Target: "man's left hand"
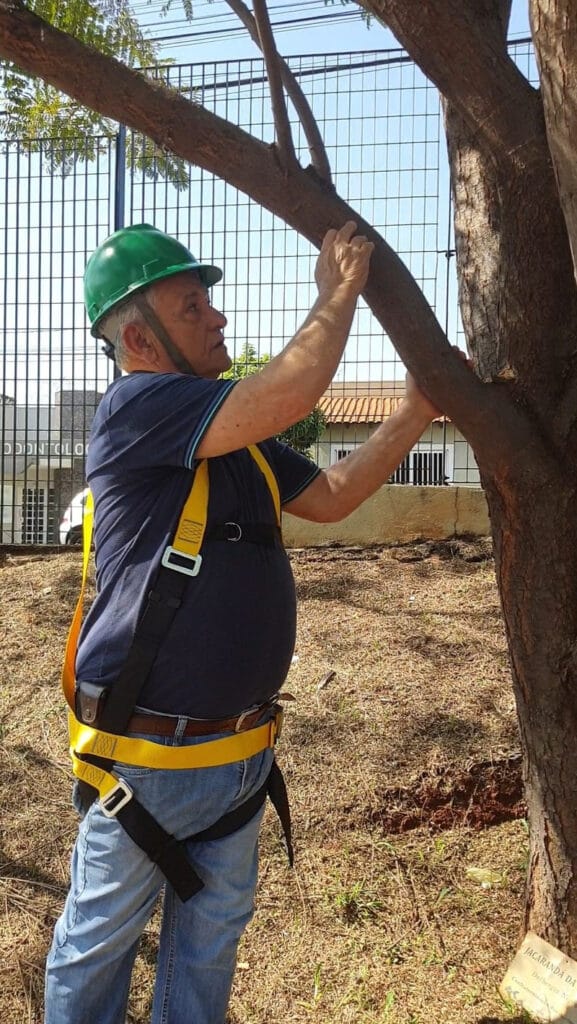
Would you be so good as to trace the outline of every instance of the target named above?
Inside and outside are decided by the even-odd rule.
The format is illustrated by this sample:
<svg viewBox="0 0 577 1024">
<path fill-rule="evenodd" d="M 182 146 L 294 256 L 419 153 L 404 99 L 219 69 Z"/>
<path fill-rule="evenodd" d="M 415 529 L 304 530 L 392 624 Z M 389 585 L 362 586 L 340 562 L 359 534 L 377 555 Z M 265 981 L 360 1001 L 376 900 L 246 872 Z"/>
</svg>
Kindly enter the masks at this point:
<svg viewBox="0 0 577 1024">
<path fill-rule="evenodd" d="M 406 401 L 413 407 L 416 414 L 420 416 L 427 417 L 431 421 L 439 417 L 444 415 L 443 410 L 439 409 L 428 397 L 423 390 L 419 387 L 411 374 L 407 372 L 406 379 Z M 473 368 L 473 364 L 467 355 L 454 344 L 453 348 L 456 354 L 467 363 L 470 368 Z"/>
</svg>

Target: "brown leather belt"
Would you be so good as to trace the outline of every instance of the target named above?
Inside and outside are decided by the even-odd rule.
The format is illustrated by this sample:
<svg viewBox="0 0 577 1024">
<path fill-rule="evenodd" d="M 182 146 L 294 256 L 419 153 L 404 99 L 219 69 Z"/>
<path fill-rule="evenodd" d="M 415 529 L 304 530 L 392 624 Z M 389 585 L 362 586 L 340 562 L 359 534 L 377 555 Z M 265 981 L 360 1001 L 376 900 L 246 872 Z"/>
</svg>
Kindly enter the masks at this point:
<svg viewBox="0 0 577 1024">
<path fill-rule="evenodd" d="M 275 706 L 274 701 L 251 711 L 232 718 L 218 720 L 188 719 L 182 736 L 196 736 L 209 735 L 228 732 L 242 732 L 255 727 L 268 709 L 273 710 Z M 132 715 L 125 731 L 165 736 L 173 736 L 176 732 L 179 721 L 178 717 L 141 713 Z"/>
</svg>

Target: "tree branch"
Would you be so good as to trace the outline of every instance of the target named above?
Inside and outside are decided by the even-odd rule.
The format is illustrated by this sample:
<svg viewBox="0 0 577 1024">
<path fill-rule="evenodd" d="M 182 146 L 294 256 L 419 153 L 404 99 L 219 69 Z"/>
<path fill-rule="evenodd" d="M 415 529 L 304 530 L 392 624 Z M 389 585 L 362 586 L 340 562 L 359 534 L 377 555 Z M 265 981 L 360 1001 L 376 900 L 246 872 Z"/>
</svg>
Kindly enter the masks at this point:
<svg viewBox="0 0 577 1024">
<path fill-rule="evenodd" d="M 448 101 L 452 103 L 487 154 L 509 172 L 549 160 L 545 136 L 541 102 L 538 94 L 522 75 L 508 55 L 501 30 L 495 30 L 495 0 L 429 0 L 419 3 L 409 3 L 405 0 L 356 0 L 358 4 L 384 22 L 394 33 L 401 44 Z"/>
<path fill-rule="evenodd" d="M 25 8 L 0 0 L 0 56 L 12 61 L 29 74 L 36 75 L 98 112 L 145 134 L 176 155 L 223 178 L 275 214 L 319 247 L 328 228 L 340 228 L 346 220 L 356 220 L 359 231 L 376 243 L 365 294 L 366 301 L 390 337 L 407 367 L 432 398 L 452 419 L 472 445 L 483 470 L 503 478 L 528 469 L 524 455 L 533 460 L 533 473 L 549 458 L 522 410 L 515 406 L 503 385 L 484 385 L 452 349 L 417 283 L 394 251 L 346 202 L 299 166 L 287 175 L 268 146 L 234 125 L 115 60 L 101 54 L 49 25 Z"/>
<path fill-rule="evenodd" d="M 511 14 L 512 4 L 512 0 L 491 0 L 497 7 L 497 13 L 500 20 L 503 34 L 503 39 L 506 45 L 509 25 Z"/>
<path fill-rule="evenodd" d="M 330 184 L 332 179 L 330 166 L 323 140 L 314 116 L 307 99 L 296 78 L 286 62 L 277 52 L 276 57 L 283 85 L 294 107 L 306 137 L 311 158 L 312 165 L 321 179 Z M 261 49 L 260 38 L 254 17 L 242 0 L 226 0 L 229 6 L 238 16 L 256 45 Z"/>
<path fill-rule="evenodd" d="M 287 111 L 278 61 L 278 56 L 266 5 L 266 0 L 253 0 L 254 13 L 259 37 L 259 45 L 264 57 L 266 67 L 279 151 L 281 162 L 286 170 L 294 170 L 298 163 L 292 137 L 292 131 Z"/>
</svg>

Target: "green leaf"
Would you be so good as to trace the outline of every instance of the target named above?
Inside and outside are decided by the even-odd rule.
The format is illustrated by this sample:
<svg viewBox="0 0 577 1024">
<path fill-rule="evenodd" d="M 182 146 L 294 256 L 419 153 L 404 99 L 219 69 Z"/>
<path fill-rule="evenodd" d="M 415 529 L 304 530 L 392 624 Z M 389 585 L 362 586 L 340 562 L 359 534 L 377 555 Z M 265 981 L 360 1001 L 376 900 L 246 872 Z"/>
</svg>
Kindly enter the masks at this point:
<svg viewBox="0 0 577 1024">
<path fill-rule="evenodd" d="M 4 63 L 0 65 L 0 87 L 3 99 L 3 118 L 0 122 L 3 138 L 22 143 L 22 154 L 41 153 L 45 169 L 50 173 L 68 174 L 77 162 L 94 160 L 107 146 L 107 140 L 115 136 L 118 130 L 116 123 L 86 108 L 41 80 L 28 77 L 14 64 Z M 130 67 L 153 67 L 154 78 L 163 78 L 162 68 L 154 67 L 157 63 L 157 52 L 153 43 L 144 36 L 126 0 L 28 0 L 27 7 L 45 21 L 108 56 L 114 57 Z M 186 163 L 156 146 L 151 140 L 129 134 L 126 160 L 151 180 L 166 179 L 181 191 L 189 185 L 189 173 Z"/>
</svg>

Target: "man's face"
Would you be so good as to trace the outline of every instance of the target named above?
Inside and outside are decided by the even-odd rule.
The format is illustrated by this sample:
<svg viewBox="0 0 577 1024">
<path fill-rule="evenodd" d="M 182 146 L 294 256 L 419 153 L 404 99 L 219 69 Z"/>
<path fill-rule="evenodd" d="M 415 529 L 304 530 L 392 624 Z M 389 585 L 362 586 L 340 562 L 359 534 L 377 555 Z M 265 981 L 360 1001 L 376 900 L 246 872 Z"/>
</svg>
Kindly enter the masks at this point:
<svg viewBox="0 0 577 1024">
<path fill-rule="evenodd" d="M 158 318 L 166 329 L 173 343 L 189 363 L 196 374 L 201 377 L 215 379 L 231 366 L 231 360 L 224 342 L 223 330 L 227 323 L 226 317 L 210 304 L 207 290 L 196 273 L 187 271 L 160 281 L 154 285 L 154 308 Z"/>
</svg>

